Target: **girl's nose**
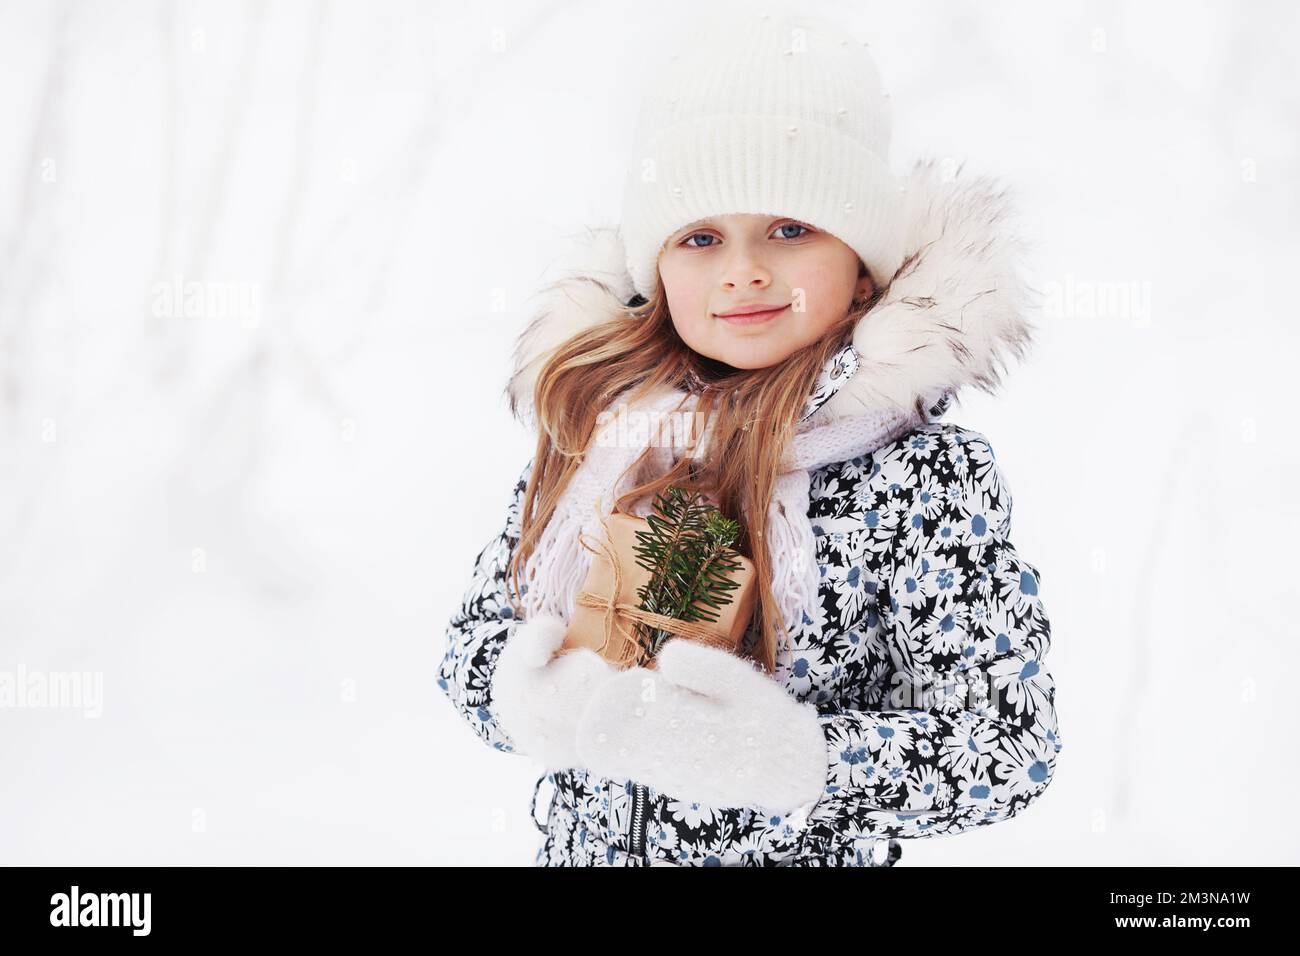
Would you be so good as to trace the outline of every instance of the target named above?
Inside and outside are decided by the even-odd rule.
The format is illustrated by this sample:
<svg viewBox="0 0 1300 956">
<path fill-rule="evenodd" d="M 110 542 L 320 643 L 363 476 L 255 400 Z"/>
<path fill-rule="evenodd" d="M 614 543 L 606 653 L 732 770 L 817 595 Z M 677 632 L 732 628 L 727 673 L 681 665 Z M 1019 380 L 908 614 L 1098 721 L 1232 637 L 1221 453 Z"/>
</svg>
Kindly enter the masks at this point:
<svg viewBox="0 0 1300 956">
<path fill-rule="evenodd" d="M 723 287 L 729 290 L 740 288 L 763 288 L 772 282 L 770 272 L 756 257 L 746 252 L 736 252 L 732 260 L 727 263 L 723 272 Z"/>
</svg>

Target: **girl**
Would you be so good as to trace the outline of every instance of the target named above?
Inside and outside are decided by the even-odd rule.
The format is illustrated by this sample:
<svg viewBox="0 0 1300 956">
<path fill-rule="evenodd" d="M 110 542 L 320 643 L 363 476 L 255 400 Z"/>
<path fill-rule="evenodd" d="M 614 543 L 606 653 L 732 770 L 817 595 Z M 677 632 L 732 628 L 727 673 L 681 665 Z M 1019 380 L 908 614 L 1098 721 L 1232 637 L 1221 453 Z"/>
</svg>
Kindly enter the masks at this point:
<svg viewBox="0 0 1300 956">
<path fill-rule="evenodd" d="M 535 453 L 517 480 L 503 531 L 478 556 L 464 604 L 451 621 L 439 684 L 484 742 L 540 761 L 552 787 L 538 865 L 893 865 L 901 839 L 947 835 L 1012 818 L 1045 792 L 1060 750 L 1039 573 L 1010 542 L 1011 495 L 985 435 L 941 418 L 962 386 L 994 391 L 1007 355 L 1022 355 L 1032 336 L 1004 192 L 927 161 L 900 182 L 888 169 L 889 105 L 866 47 L 840 28 L 809 17 L 748 16 L 674 53 L 643 105 L 620 229 L 593 229 L 579 247 L 581 267 L 547 290 L 542 308 L 520 337 L 508 393 L 513 413 L 539 431 Z M 737 548 L 754 562 L 760 597 L 739 654 L 676 638 L 658 653 L 656 669 L 615 670 L 590 649 L 556 656 L 591 558 L 579 536 L 596 537 L 612 509 L 641 515 L 668 484 L 702 491 L 743 529 Z M 668 430 L 664 422 L 683 414 L 702 427 Z"/>
</svg>

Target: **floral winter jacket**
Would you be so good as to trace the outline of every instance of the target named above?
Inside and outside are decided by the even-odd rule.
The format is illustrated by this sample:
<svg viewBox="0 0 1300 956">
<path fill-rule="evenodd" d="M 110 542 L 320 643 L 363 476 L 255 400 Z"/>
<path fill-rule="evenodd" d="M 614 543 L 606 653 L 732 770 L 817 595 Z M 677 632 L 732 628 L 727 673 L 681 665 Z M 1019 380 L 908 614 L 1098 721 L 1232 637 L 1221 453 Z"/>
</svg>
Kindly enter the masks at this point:
<svg viewBox="0 0 1300 956">
<path fill-rule="evenodd" d="M 947 835 L 1009 819 L 1042 795 L 1054 775 L 1059 749 L 1054 684 L 1046 665 L 1051 630 L 1041 597 L 1041 573 L 1011 543 L 1011 491 L 985 435 L 941 418 L 956 391 L 969 383 L 992 391 L 1002 350 L 1020 353 L 1029 336 L 1022 291 L 1011 268 L 1016 242 L 998 230 L 1005 198 L 984 180 L 942 180 L 934 166 L 922 163 L 912 175 L 914 255 L 905 262 L 876 306 L 860 321 L 852 342 L 829 362 L 807 402 L 803 421 L 824 421 L 887 401 L 924 411 L 924 422 L 890 443 L 811 472 L 809 513 L 821 575 L 818 603 L 779 647 L 775 677 L 794 698 L 816 705 L 826 740 L 826 786 L 817 802 L 781 817 L 749 807 L 705 806 L 633 781 L 601 778 L 578 766 L 542 775 L 533 791 L 533 814 L 545 837 L 534 858 L 538 865 L 890 866 L 901 856 L 901 839 Z M 517 624 L 505 592 L 506 567 L 520 536 L 520 514 L 531 461 L 515 483 L 503 530 L 478 554 L 463 604 L 451 619 L 438 684 L 481 739 L 502 752 L 515 747 L 492 713 L 491 677 L 497 655 Z M 528 368 L 580 321 L 552 303 L 522 337 L 510 398 L 521 403 L 529 393 Z M 544 824 L 536 818 L 538 792 L 545 782 L 553 786 Z M 618 276 L 616 246 L 605 272 L 588 266 L 586 275 Z M 590 308 L 570 287 L 566 300 Z M 625 285 L 609 289 L 623 300 Z"/>
</svg>

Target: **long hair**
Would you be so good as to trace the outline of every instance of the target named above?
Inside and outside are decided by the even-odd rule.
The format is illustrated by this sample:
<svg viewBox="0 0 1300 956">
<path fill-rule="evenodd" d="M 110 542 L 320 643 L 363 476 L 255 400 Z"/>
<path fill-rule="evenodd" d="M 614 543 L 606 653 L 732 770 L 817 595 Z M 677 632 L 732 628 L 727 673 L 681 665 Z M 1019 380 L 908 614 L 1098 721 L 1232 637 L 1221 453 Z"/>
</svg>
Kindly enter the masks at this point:
<svg viewBox="0 0 1300 956">
<path fill-rule="evenodd" d="M 600 413 L 619 399 L 629 403 L 664 386 L 690 390 L 699 394 L 694 423 L 702 430 L 712 417 L 713 431 L 703 455 L 685 455 L 666 473 L 628 491 L 614 502 L 614 510 L 631 514 L 630 505 L 672 486 L 701 492 L 741 529 L 735 549 L 753 562 L 758 593 L 753 615 L 740 653 L 773 673 L 778 641 L 786 626 L 771 587 L 772 567 L 764 542 L 768 512 L 779 467 L 810 391 L 825 364 L 847 342 L 858 319 L 868 311 L 884 290 L 877 287 L 866 301 L 854 300 L 853 307 L 818 340 L 766 369 L 740 370 L 696 353 L 677 334 L 659 276 L 648 300 L 637 297 L 618 316 L 575 334 L 557 347 L 538 374 L 532 395 L 538 434 L 533 467 L 523 498 L 521 536 L 508 567 L 508 581 L 518 611 L 522 570 L 594 435 Z M 630 468 L 634 472 L 650 452 L 649 447 Z"/>
</svg>

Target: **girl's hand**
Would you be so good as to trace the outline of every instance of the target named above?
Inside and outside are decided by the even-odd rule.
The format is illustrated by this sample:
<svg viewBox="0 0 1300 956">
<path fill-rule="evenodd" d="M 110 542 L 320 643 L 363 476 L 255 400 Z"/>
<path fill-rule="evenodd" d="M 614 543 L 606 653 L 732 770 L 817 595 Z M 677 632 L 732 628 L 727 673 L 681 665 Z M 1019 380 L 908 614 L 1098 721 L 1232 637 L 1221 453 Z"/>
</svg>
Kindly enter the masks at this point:
<svg viewBox="0 0 1300 956">
<path fill-rule="evenodd" d="M 796 701 L 784 688 L 748 661 L 725 651 L 681 638 L 671 638 L 657 656 L 657 670 L 635 667 L 619 672 L 601 684 L 590 699 L 578 723 L 576 746 L 583 765 L 602 776 L 640 781 L 673 798 L 718 807 L 755 806 L 767 812 L 786 813 L 821 798 L 828 774 L 827 744 L 814 706 Z"/>
<path fill-rule="evenodd" d="M 519 624 L 499 653 L 491 683 L 491 710 L 515 746 L 515 752 L 535 757 L 548 771 L 582 765 L 575 746 L 576 725 L 584 707 L 599 685 L 617 673 L 617 669 L 594 651 L 583 647 L 554 657 L 568 630 L 562 619 L 551 615 L 538 615 Z"/>
</svg>

